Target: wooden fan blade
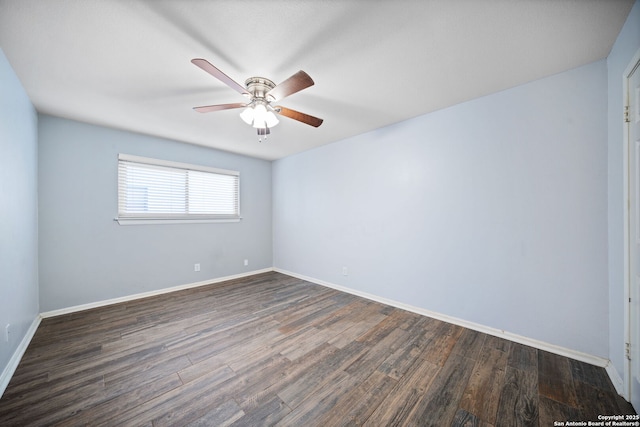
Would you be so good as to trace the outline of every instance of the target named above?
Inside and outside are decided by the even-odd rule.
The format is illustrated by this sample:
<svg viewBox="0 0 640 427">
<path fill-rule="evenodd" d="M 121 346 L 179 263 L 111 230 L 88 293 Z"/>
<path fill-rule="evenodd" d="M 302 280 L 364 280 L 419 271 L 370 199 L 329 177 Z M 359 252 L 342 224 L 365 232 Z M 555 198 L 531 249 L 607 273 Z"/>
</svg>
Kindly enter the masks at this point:
<svg viewBox="0 0 640 427">
<path fill-rule="evenodd" d="M 246 96 L 250 96 L 250 94 L 245 87 L 236 82 L 220 70 L 204 59 L 198 58 L 190 60 L 192 63 L 218 79 L 227 85 L 241 94 Z"/>
<path fill-rule="evenodd" d="M 314 85 L 314 82 L 308 74 L 301 70 L 296 73 L 269 91 L 266 95 L 270 101 L 277 101 L 313 85 Z"/>
<path fill-rule="evenodd" d="M 223 104 L 206 106 L 194 107 L 193 108 L 196 112 L 204 113 L 216 111 L 231 109 L 246 107 L 248 105 L 244 103 L 232 103 L 228 104 Z"/>
<path fill-rule="evenodd" d="M 319 127 L 323 123 L 323 119 L 318 118 L 313 116 L 290 109 L 281 106 L 277 106 L 273 109 L 279 114 L 301 122 L 315 127 Z"/>
</svg>

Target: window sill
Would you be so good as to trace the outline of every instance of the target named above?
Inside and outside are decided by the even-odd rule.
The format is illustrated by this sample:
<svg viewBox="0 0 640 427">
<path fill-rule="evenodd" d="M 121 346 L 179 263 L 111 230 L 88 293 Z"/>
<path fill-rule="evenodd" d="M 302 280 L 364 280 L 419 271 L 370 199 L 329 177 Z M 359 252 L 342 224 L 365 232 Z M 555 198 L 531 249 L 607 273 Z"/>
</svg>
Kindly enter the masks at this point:
<svg viewBox="0 0 640 427">
<path fill-rule="evenodd" d="M 189 224 L 212 223 L 231 223 L 240 222 L 242 218 L 214 219 L 169 219 L 127 218 L 114 218 L 114 221 L 118 222 L 119 225 L 149 225 L 172 224 Z"/>
</svg>

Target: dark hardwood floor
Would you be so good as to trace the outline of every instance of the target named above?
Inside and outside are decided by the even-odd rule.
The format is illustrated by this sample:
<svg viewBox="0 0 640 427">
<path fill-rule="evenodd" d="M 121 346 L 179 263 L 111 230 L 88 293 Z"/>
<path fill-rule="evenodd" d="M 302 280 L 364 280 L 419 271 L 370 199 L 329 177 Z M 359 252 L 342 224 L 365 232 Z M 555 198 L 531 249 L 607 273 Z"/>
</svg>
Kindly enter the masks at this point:
<svg viewBox="0 0 640 427">
<path fill-rule="evenodd" d="M 43 320 L 0 402 L 0 426 L 227 426 L 281 425 L 286 426 L 398 425 L 415 426 L 553 426 L 555 421 L 597 421 L 598 415 L 633 414 L 633 408 L 616 394 L 604 369 L 313 284 L 278 273 L 266 273 L 255 276 Z"/>
</svg>

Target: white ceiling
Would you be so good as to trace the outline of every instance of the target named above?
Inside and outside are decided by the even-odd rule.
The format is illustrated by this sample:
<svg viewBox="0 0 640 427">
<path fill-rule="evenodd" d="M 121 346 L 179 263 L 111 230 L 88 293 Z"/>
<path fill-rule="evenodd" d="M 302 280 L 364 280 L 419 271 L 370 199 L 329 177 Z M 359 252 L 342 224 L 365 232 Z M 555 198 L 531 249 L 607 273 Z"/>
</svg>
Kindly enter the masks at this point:
<svg viewBox="0 0 640 427">
<path fill-rule="evenodd" d="M 0 0 L 0 45 L 38 111 L 47 114 L 188 142 L 266 159 L 276 159 L 586 64 L 606 57 L 633 4 L 633 0 L 283 0 Z M 255 131 L 239 118 L 240 109 L 202 114 L 192 111 L 194 106 L 245 101 L 242 96 L 189 62 L 198 57 L 207 59 L 241 85 L 250 76 L 262 76 L 279 83 L 302 68 L 317 84 L 281 101 L 281 105 L 323 118 L 325 123 L 317 129 L 283 117 L 266 142 L 258 143 Z"/>
</svg>

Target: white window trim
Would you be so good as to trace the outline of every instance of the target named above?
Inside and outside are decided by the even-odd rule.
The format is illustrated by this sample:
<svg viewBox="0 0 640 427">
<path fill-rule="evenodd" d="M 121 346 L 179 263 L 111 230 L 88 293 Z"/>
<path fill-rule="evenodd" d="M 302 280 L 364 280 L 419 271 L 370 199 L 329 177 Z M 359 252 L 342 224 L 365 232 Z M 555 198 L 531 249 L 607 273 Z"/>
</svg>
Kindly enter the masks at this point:
<svg viewBox="0 0 640 427">
<path fill-rule="evenodd" d="M 165 217 L 159 218 L 155 218 L 147 216 L 139 216 L 141 217 L 132 216 L 120 217 L 119 214 L 113 219 L 121 225 L 140 225 L 163 224 L 178 224 L 211 223 L 225 223 L 240 222 L 242 216 L 230 218 L 198 218 L 198 215 L 194 215 L 193 218 L 178 218 L 174 219 Z M 240 172 L 231 170 L 171 161 L 144 157 L 120 153 L 118 156 L 118 161 L 127 161 L 144 164 L 190 170 L 215 173 L 240 177 Z M 238 215 L 240 211 L 240 195 L 238 194 Z M 240 184 L 238 181 L 238 193 L 240 190 Z M 118 204 L 120 195 L 118 190 Z"/>
</svg>

